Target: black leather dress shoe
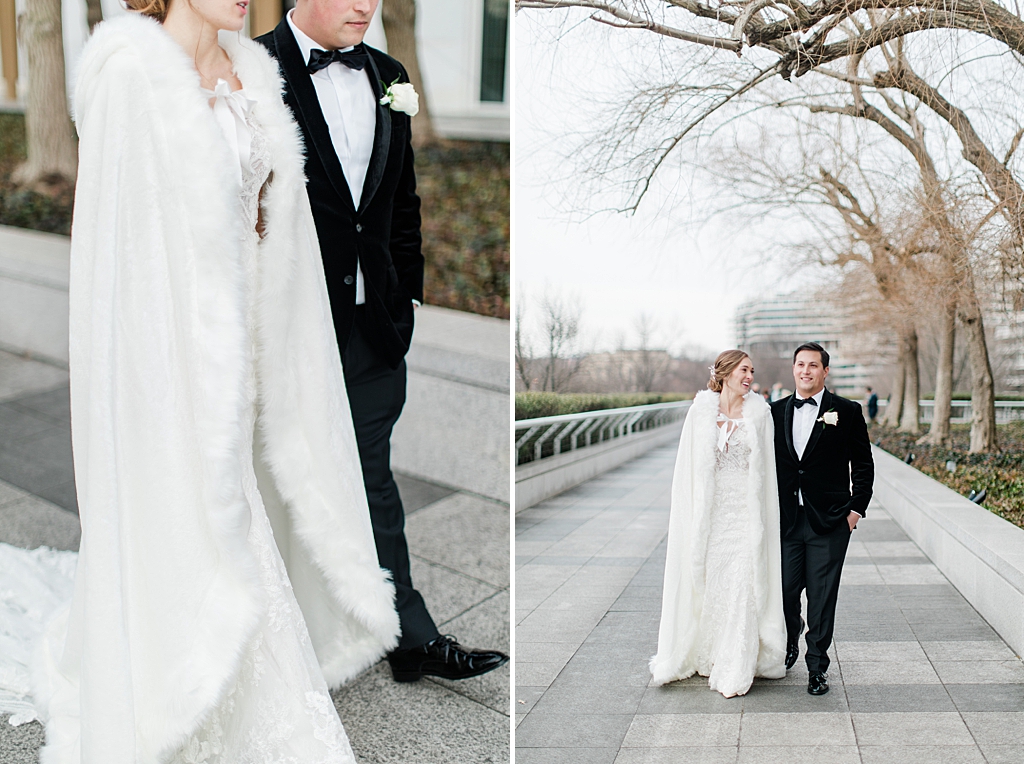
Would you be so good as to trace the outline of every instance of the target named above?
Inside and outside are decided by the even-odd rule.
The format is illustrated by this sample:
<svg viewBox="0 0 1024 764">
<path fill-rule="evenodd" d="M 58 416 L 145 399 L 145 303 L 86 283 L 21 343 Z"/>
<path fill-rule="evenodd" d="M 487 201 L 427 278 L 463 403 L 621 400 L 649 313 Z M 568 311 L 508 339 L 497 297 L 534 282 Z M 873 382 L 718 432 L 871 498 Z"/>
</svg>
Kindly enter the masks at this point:
<svg viewBox="0 0 1024 764">
<path fill-rule="evenodd" d="M 801 622 L 800 629 L 795 638 L 791 641 L 787 641 L 787 649 L 785 662 L 785 666 L 788 671 L 794 666 L 799 655 L 799 640 L 804 631 L 805 623 L 801 617 Z"/>
<path fill-rule="evenodd" d="M 799 656 L 799 643 L 798 642 L 787 643 L 787 646 L 785 662 L 785 666 L 787 670 L 792 669 L 796 662 Z"/>
<path fill-rule="evenodd" d="M 456 680 L 477 676 L 498 668 L 508 662 L 508 656 L 498 651 L 469 650 L 459 645 L 455 637 L 448 635 L 443 635 L 419 647 L 405 650 L 397 650 L 388 656 L 394 679 L 399 682 L 411 682 L 419 680 L 423 675 L 427 675 Z"/>
<path fill-rule="evenodd" d="M 828 678 L 827 673 L 821 672 L 812 672 L 809 676 L 808 693 L 812 695 L 824 695 L 829 691 Z"/>
</svg>

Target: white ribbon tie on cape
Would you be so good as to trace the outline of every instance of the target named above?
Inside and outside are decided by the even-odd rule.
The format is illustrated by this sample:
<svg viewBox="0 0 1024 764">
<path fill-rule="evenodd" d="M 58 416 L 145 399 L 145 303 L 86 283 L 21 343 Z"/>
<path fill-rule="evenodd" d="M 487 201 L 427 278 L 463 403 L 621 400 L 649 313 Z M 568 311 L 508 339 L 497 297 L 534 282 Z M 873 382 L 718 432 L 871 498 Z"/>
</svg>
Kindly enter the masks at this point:
<svg viewBox="0 0 1024 764">
<path fill-rule="evenodd" d="M 214 90 L 203 89 L 204 94 L 214 100 L 213 108 L 214 116 L 234 155 L 238 157 L 238 162 L 235 167 L 240 188 L 242 184 L 242 168 L 251 166 L 251 134 L 246 122 L 248 116 L 257 102 L 247 97 L 243 89 L 232 91 L 228 82 L 222 79 L 218 79 Z"/>
<path fill-rule="evenodd" d="M 740 425 L 742 419 L 732 419 L 720 411 L 717 417 L 718 431 L 717 447 L 720 452 L 726 452 L 728 447 L 728 442 L 732 434 Z"/>
</svg>

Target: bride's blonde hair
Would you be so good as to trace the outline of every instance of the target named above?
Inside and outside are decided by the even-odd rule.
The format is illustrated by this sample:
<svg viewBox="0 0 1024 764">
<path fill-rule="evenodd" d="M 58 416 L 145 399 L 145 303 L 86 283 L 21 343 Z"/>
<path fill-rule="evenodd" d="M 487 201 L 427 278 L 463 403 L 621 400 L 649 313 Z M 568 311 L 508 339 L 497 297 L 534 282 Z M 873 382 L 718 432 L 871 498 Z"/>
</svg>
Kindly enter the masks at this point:
<svg viewBox="0 0 1024 764">
<path fill-rule="evenodd" d="M 723 351 L 716 359 L 713 366 L 709 368 L 711 375 L 707 385 L 708 389 L 714 392 L 721 392 L 724 385 L 724 381 L 732 372 L 745 358 L 749 358 L 748 354 L 741 350 L 735 349 Z"/>
<path fill-rule="evenodd" d="M 124 0 L 126 5 L 129 10 L 138 12 L 143 15 L 151 17 L 162 23 L 166 18 L 169 7 L 169 0 Z"/>
</svg>

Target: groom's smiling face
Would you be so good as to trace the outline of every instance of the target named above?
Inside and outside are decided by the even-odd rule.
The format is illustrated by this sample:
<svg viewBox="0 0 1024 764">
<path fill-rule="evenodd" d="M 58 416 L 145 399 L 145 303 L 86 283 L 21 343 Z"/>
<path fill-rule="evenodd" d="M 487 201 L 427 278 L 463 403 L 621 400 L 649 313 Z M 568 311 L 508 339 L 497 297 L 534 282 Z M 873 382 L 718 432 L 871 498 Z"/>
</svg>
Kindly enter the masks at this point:
<svg viewBox="0 0 1024 764">
<path fill-rule="evenodd" d="M 805 399 L 817 394 L 824 386 L 828 371 L 828 367 L 823 366 L 820 352 L 812 350 L 801 350 L 796 356 L 793 367 L 793 375 L 798 396 Z"/>
</svg>

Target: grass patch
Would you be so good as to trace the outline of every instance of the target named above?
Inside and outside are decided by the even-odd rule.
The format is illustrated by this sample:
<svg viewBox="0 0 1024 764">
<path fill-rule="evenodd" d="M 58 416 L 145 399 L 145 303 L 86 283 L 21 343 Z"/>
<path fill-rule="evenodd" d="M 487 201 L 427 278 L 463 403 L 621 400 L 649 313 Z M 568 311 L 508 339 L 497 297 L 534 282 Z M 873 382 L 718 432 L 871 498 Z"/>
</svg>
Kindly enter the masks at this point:
<svg viewBox="0 0 1024 764">
<path fill-rule="evenodd" d="M 508 143 L 454 141 L 420 150 L 416 157 L 418 188 L 422 201 L 423 250 L 426 258 L 425 297 L 429 304 L 508 319 L 510 314 L 510 152 Z M 0 113 L 0 224 L 68 235 L 71 228 L 73 189 L 51 196 L 16 188 L 10 180 L 11 173 L 26 157 L 24 115 Z"/>
<path fill-rule="evenodd" d="M 880 439 L 880 447 L 901 459 L 905 459 L 908 453 L 914 453 L 914 467 L 965 496 L 972 490 L 979 491 L 986 489 L 987 495 L 981 506 L 1024 529 L 1024 422 L 1014 422 L 998 426 L 999 445 L 1003 450 L 996 454 L 969 454 L 970 424 L 951 425 L 951 447 L 941 447 L 915 444 L 918 436 L 908 435 L 880 425 L 872 426 L 871 440 Z M 957 464 L 955 472 L 948 472 L 946 465 L 947 460 Z"/>
<path fill-rule="evenodd" d="M 546 392 L 516 392 L 515 397 L 515 419 L 518 420 L 561 415 L 608 409 L 621 408 L 693 399 L 691 394 L 671 393 L 584 394 L 566 394 Z"/>
</svg>

